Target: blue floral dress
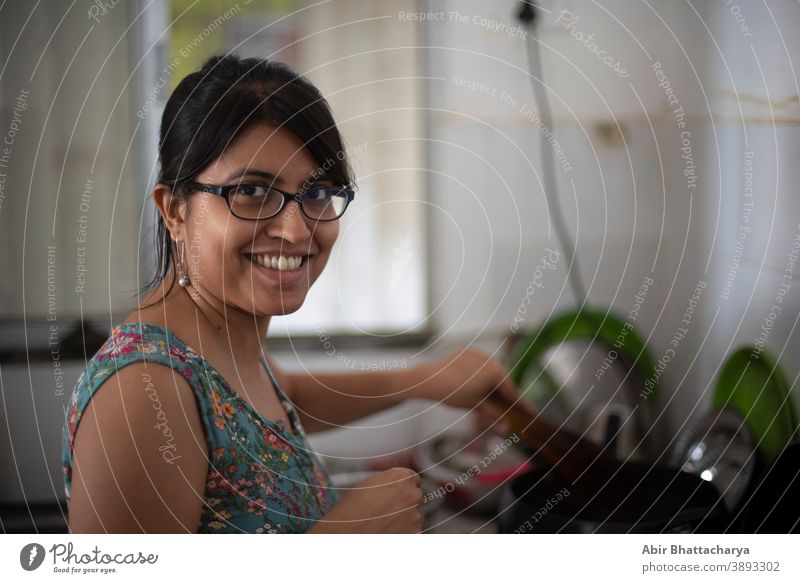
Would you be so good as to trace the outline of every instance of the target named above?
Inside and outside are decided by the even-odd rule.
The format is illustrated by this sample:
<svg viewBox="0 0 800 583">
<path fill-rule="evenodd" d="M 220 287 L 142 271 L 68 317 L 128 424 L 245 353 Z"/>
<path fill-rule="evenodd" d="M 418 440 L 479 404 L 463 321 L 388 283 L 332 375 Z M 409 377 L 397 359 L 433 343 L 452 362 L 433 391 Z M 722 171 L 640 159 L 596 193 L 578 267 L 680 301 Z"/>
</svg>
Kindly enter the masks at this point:
<svg viewBox="0 0 800 583">
<path fill-rule="evenodd" d="M 110 337 L 89 362 L 73 390 L 63 430 L 62 455 L 65 491 L 68 501 L 70 496 L 73 440 L 82 414 L 94 393 L 106 379 L 128 364 L 143 361 L 164 364 L 179 372 L 191 386 L 199 410 L 208 448 L 209 461 L 199 533 L 304 533 L 339 500 L 339 492 L 330 486 L 329 475 L 309 446 L 297 412 L 278 384 L 266 360 L 261 359 L 291 423 L 293 432 L 288 431 L 283 421 L 266 419 L 234 391 L 220 374 L 201 356 L 164 327 L 150 323 L 130 323 L 114 327 Z"/>
</svg>

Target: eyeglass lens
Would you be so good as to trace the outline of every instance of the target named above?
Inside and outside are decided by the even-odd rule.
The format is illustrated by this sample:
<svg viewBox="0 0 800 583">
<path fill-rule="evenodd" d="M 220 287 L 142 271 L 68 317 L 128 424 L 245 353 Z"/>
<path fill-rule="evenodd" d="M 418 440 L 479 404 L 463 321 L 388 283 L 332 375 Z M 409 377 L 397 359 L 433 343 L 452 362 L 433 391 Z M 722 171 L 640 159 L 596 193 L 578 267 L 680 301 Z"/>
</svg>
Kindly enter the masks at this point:
<svg viewBox="0 0 800 583">
<path fill-rule="evenodd" d="M 262 185 L 243 185 L 229 192 L 229 203 L 234 214 L 240 217 L 254 219 L 271 217 L 276 214 L 281 207 L 284 197 L 281 192 Z M 312 219 L 331 220 L 339 217 L 344 211 L 347 204 L 347 192 L 340 187 L 319 187 L 309 189 L 300 203 L 305 214 Z"/>
</svg>

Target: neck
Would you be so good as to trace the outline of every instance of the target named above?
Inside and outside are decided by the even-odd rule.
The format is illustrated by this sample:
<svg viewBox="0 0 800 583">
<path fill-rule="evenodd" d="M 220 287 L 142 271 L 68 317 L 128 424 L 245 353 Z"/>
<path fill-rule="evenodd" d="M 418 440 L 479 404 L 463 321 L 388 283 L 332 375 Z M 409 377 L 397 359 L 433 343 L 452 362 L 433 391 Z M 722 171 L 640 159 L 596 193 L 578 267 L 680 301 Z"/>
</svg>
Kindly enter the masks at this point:
<svg viewBox="0 0 800 583">
<path fill-rule="evenodd" d="M 155 306 L 168 329 L 180 332 L 189 339 L 197 339 L 196 349 L 211 352 L 219 351 L 230 357 L 235 364 L 246 369 L 257 362 L 263 350 L 263 343 L 267 333 L 271 316 L 257 316 L 210 297 L 201 290 L 190 286 L 182 288 L 176 284 L 164 298 L 164 293 L 167 289 L 169 278 L 154 291 L 153 296 L 164 299 L 164 306 Z M 149 297 L 145 305 L 152 303 Z"/>
</svg>

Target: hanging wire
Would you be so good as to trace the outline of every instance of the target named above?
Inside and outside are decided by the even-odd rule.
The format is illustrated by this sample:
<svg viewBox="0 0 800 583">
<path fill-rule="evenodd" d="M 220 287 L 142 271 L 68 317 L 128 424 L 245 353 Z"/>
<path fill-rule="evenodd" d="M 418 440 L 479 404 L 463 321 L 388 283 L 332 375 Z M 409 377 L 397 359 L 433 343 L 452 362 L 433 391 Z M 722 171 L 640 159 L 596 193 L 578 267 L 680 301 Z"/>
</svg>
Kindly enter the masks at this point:
<svg viewBox="0 0 800 583">
<path fill-rule="evenodd" d="M 561 207 L 555 171 L 555 162 L 552 149 L 548 143 L 545 135 L 540 130 L 539 135 L 545 196 L 548 202 L 556 235 L 565 253 L 571 259 L 571 266 L 567 274 L 574 297 L 579 305 L 584 305 L 588 299 L 586 289 L 581 278 L 577 258 L 575 242 L 568 231 Z M 541 123 L 552 131 L 553 121 L 546 89 L 543 79 L 541 60 L 537 39 L 534 34 L 534 25 L 536 14 L 534 3 L 524 0 L 518 16 L 527 30 L 525 36 L 527 60 L 534 98 Z"/>
</svg>

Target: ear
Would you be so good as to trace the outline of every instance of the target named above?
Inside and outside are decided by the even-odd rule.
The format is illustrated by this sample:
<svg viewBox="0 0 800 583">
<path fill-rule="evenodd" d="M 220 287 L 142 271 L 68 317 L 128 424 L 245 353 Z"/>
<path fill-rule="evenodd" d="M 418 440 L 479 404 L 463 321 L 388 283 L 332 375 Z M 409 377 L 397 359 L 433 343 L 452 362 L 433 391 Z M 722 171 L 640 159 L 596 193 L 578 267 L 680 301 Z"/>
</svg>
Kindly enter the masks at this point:
<svg viewBox="0 0 800 583">
<path fill-rule="evenodd" d="M 174 240 L 187 240 L 187 235 L 185 232 L 185 222 L 186 200 L 181 198 L 173 193 L 173 187 L 166 184 L 160 183 L 155 186 L 152 196 L 156 207 L 160 213 L 166 227 L 170 234 L 170 238 Z"/>
</svg>

